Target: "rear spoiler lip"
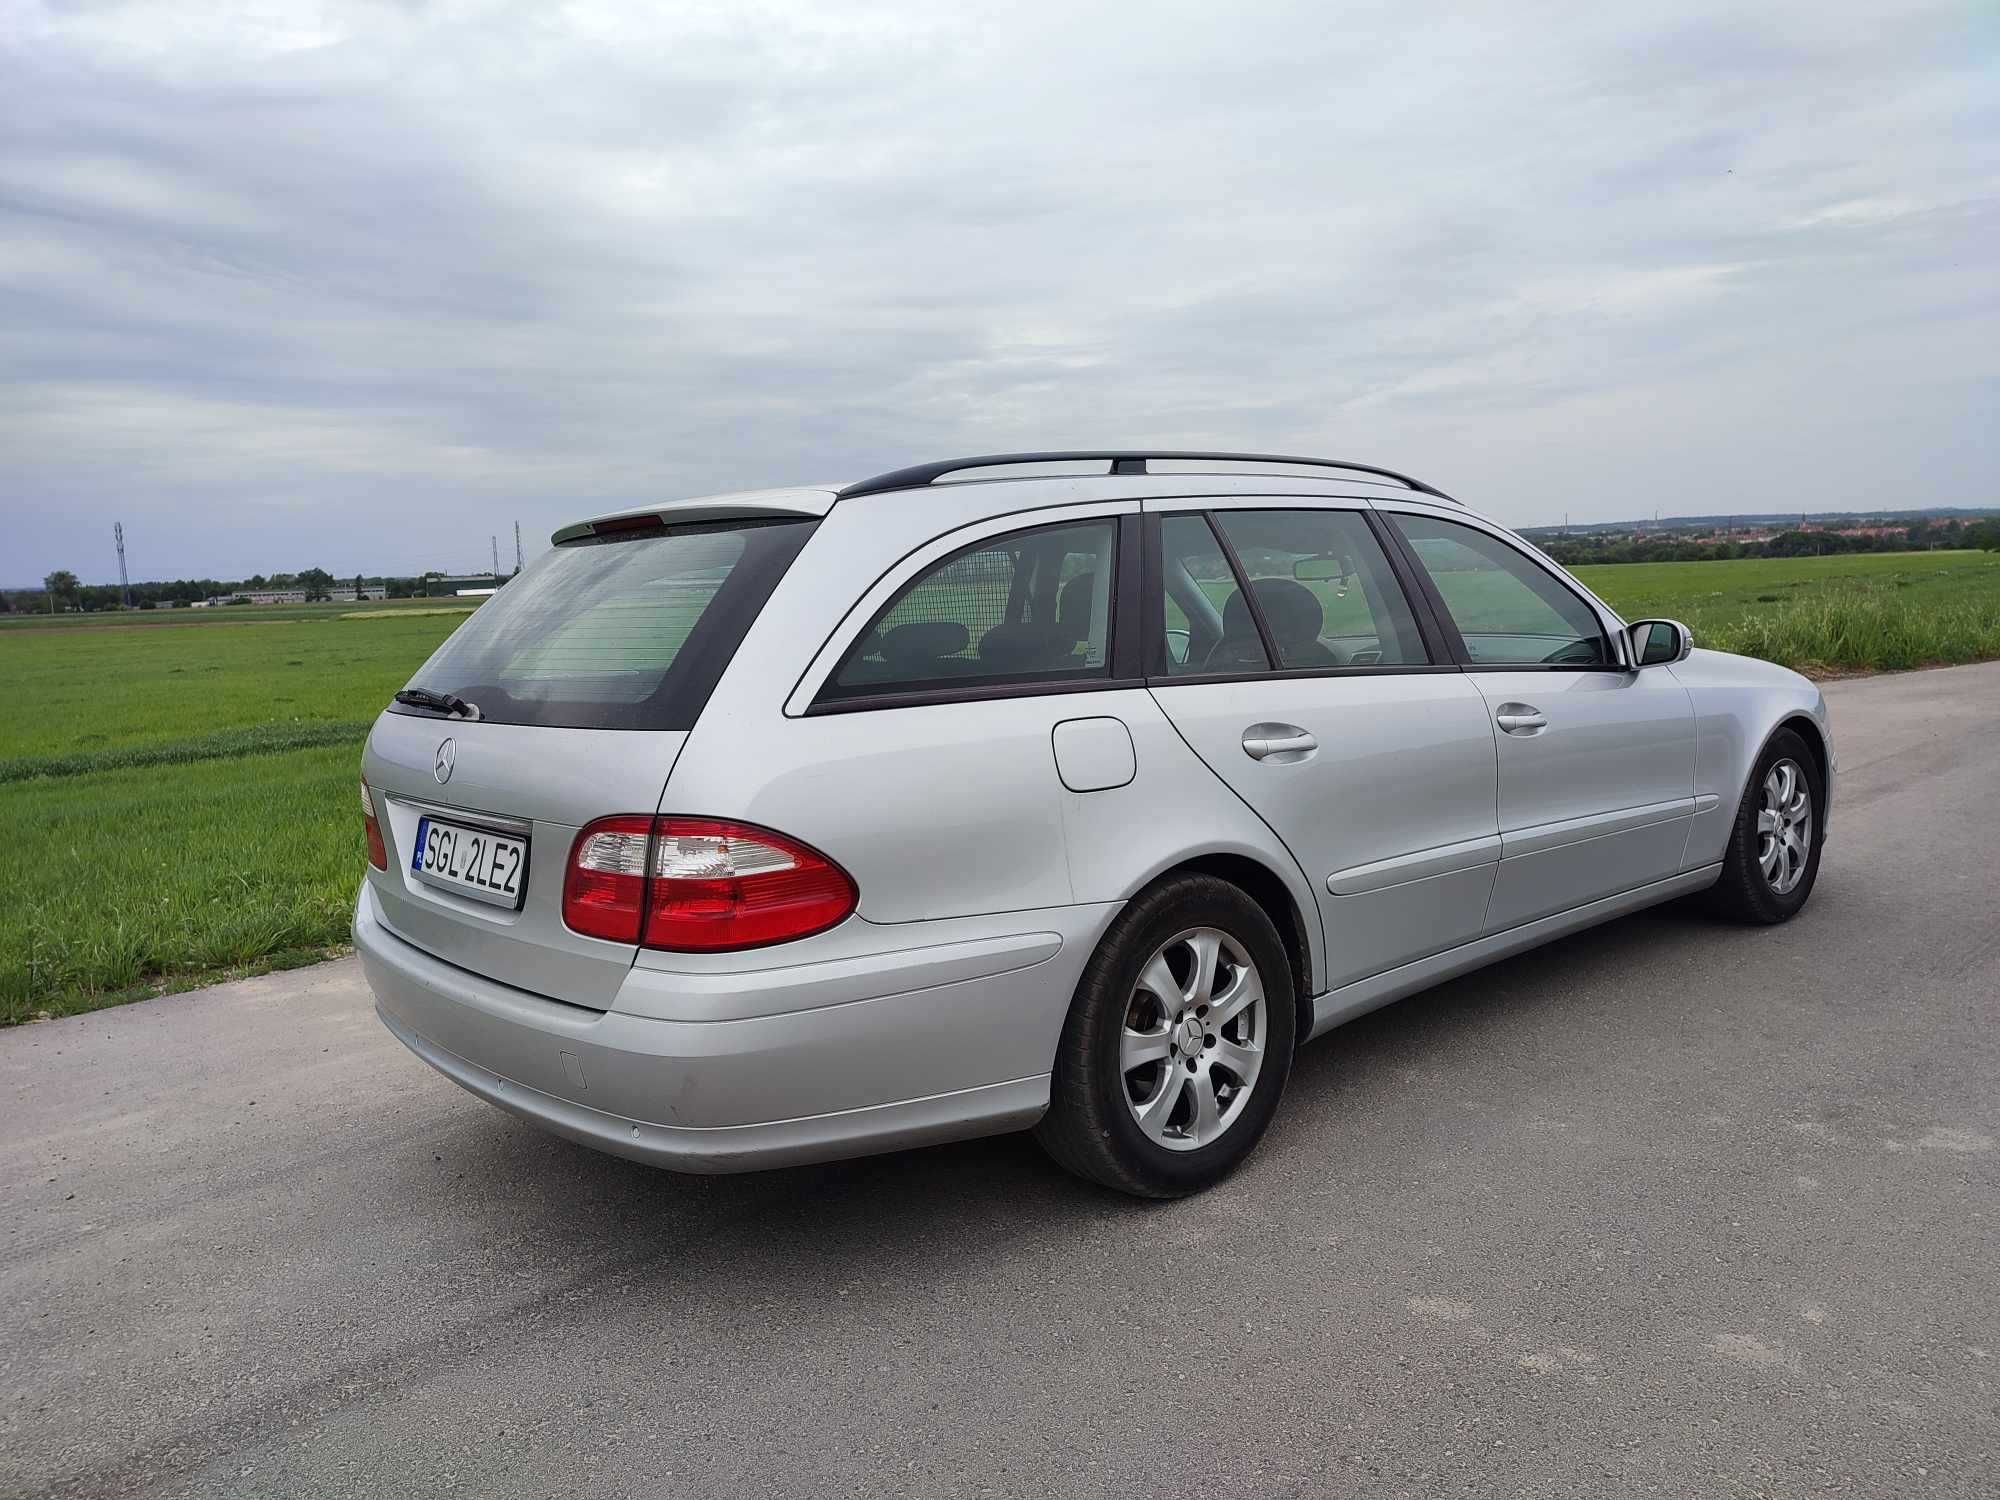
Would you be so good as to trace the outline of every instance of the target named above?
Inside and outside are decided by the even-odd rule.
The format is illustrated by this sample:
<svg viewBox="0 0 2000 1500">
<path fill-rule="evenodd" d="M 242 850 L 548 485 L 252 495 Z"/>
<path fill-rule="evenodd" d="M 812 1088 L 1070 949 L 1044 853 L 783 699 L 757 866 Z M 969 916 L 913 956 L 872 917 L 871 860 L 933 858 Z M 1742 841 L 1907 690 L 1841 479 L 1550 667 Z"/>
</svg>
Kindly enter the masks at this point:
<svg viewBox="0 0 2000 1500">
<path fill-rule="evenodd" d="M 786 517 L 808 519 L 822 518 L 831 510 L 838 495 L 830 488 L 797 488 L 695 498 L 659 503 L 603 515 L 562 527 L 551 535 L 551 545 L 559 545 L 582 538 L 665 525 L 734 520 L 757 520 Z"/>
</svg>

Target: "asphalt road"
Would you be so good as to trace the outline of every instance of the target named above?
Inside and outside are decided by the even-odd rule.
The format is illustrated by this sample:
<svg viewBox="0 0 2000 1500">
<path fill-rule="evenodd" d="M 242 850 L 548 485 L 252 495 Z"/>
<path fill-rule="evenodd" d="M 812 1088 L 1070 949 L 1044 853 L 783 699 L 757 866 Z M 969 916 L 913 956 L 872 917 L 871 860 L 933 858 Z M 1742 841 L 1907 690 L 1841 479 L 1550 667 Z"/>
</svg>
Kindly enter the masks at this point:
<svg viewBox="0 0 2000 1500">
<path fill-rule="evenodd" d="M 1133 1204 L 1066 1179 L 1020 1137 L 747 1178 L 679 1179 L 543 1137 L 435 1077 L 381 1030 L 352 961 L 0 1034 L 0 1493 L 11 1495 L 1372 1495 L 1995 1495 L 2000 1476 L 2000 665 L 1839 684 L 1830 690 L 1845 775 L 1818 892 L 1802 917 L 1780 930 L 1733 930 L 1676 908 L 1627 920 L 1401 1003 L 1305 1051 L 1272 1135 L 1231 1183 L 1179 1205 Z"/>
</svg>

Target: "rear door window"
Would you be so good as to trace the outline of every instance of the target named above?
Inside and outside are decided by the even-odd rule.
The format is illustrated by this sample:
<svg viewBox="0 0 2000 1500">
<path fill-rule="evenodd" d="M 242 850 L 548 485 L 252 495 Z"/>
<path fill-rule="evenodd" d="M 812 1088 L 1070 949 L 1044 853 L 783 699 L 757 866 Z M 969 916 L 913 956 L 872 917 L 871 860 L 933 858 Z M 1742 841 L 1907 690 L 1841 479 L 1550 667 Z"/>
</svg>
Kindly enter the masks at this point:
<svg viewBox="0 0 2000 1500">
<path fill-rule="evenodd" d="M 1272 669 L 1292 671 L 1425 665 L 1429 660 L 1416 621 L 1380 546 L 1360 513 L 1331 509 L 1227 510 L 1200 515 L 1169 515 L 1160 526 L 1166 675 L 1231 675 Z M 1212 519 L 1229 545 L 1226 550 L 1209 527 Z M 1246 598 L 1232 554 L 1250 591 Z"/>
<path fill-rule="evenodd" d="M 1015 532 L 985 539 L 952 555 L 920 575 L 881 612 L 847 654 L 820 695 L 822 701 L 932 692 L 959 694 L 978 687 L 1070 683 L 1108 676 L 1116 523 L 1110 518 Z"/>
<path fill-rule="evenodd" d="M 557 546 L 500 589 L 421 668 L 408 685 L 464 698 L 485 721 L 580 728 L 680 730 L 691 729 L 713 687 L 775 585 L 814 529 L 813 520 L 788 520 L 657 527 L 582 538 Z M 394 712 L 425 714 L 431 710 L 394 705 Z"/>
<path fill-rule="evenodd" d="M 1405 537 L 1463 639 L 1468 662 L 1473 665 L 1606 666 L 1617 662 L 1595 611 L 1551 573 L 1502 540 L 1471 526 L 1410 513 L 1392 513 L 1390 519 Z"/>
<path fill-rule="evenodd" d="M 1164 664 L 1167 675 L 1235 674 L 1268 671 L 1272 665 L 1248 610 L 1226 552 L 1203 515 L 1179 514 L 1164 516 L 1160 526 L 1163 587 Z"/>
</svg>

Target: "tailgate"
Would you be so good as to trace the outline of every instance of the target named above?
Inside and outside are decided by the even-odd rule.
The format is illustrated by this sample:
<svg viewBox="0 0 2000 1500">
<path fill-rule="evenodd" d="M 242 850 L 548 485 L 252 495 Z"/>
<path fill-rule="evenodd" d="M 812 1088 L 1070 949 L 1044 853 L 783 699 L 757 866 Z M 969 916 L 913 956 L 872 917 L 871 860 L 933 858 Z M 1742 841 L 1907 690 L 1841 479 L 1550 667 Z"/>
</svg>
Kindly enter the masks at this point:
<svg viewBox="0 0 2000 1500">
<path fill-rule="evenodd" d="M 686 738 L 685 731 L 607 731 L 498 724 L 385 713 L 372 731 L 362 763 L 388 849 L 389 869 L 367 871 L 387 927 L 412 944 L 451 964 L 544 996 L 601 1010 L 609 1008 L 633 961 L 635 947 L 578 935 L 563 924 L 561 906 L 564 873 L 572 842 L 582 825 L 611 811 L 650 812 L 657 808 L 668 773 Z M 525 878 L 518 911 L 472 898 L 423 880 L 411 869 L 420 823 L 426 817 L 528 843 Z M 440 748 L 451 742 L 449 778 L 438 780 Z"/>
<path fill-rule="evenodd" d="M 748 628 L 817 525 L 810 517 L 758 515 L 681 522 L 642 516 L 576 528 L 472 615 L 430 658 L 373 728 L 362 765 L 389 855 L 389 868 L 368 873 L 388 929 L 441 960 L 537 995 L 608 1010 L 632 964 L 636 946 L 576 933 L 563 920 L 564 880 L 579 829 L 601 817 L 655 814 L 677 755 Z"/>
</svg>

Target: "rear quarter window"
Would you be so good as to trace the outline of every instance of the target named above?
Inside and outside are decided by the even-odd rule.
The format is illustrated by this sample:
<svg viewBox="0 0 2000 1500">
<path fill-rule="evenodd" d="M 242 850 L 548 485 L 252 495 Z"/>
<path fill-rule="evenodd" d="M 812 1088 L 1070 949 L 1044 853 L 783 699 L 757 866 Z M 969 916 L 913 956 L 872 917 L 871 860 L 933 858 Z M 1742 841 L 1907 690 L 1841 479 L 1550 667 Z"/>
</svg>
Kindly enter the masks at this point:
<svg viewBox="0 0 2000 1500">
<path fill-rule="evenodd" d="M 580 538 L 552 549 L 493 596 L 421 668 L 408 685 L 455 695 L 476 706 L 483 721 L 552 727 L 679 730 L 690 729 L 751 623 L 816 526 L 810 519 L 692 525 Z M 424 714 L 431 711 L 397 705 L 391 711 Z"/>
<path fill-rule="evenodd" d="M 1116 523 L 1107 518 L 1030 529 L 989 538 L 951 555 L 902 590 L 849 651 L 820 695 L 820 702 L 939 692 L 962 693 L 984 687 L 1060 684 L 1108 676 Z"/>
</svg>

